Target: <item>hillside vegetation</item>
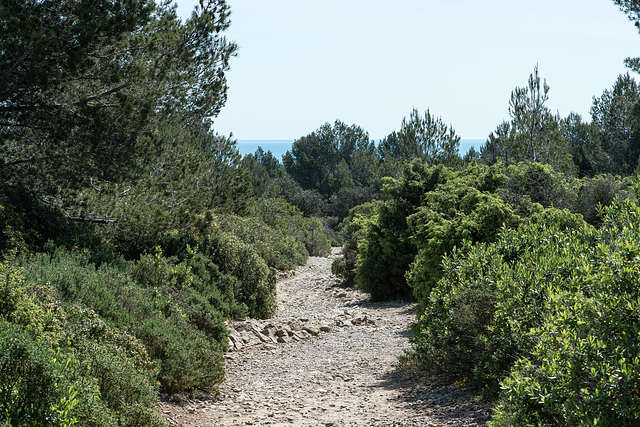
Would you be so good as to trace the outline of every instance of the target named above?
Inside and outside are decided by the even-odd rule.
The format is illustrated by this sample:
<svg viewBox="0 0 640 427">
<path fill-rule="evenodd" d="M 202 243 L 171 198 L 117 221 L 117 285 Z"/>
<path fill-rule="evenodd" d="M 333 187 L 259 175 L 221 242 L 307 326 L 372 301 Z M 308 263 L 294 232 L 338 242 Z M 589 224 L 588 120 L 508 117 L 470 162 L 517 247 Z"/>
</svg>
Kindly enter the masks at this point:
<svg viewBox="0 0 640 427">
<path fill-rule="evenodd" d="M 547 108 L 549 87 L 536 66 L 524 87 L 515 88 L 508 102 L 510 120 L 499 124 L 483 146 L 460 157 L 457 131 L 431 112 L 410 111 L 398 128 L 376 144 L 362 128 L 336 120 L 296 140 L 281 160 L 262 150 L 242 158 L 232 137 L 216 134 L 213 121 L 227 100 L 226 74 L 238 47 L 223 36 L 229 25 L 230 8 L 225 0 L 202 0 L 189 20 L 180 20 L 172 3 L 149 0 L 25 0 L 0 3 L 0 425 L 156 426 L 165 424 L 153 408 L 160 394 L 214 395 L 224 378 L 223 352 L 228 348 L 227 319 L 272 317 L 275 312 L 277 270 L 292 270 L 312 256 L 328 255 L 331 245 L 343 245 L 343 257 L 332 266 L 345 282 L 368 292 L 373 300 L 414 299 L 419 303 L 412 349 L 406 360 L 425 374 L 479 391 L 497 404 L 492 425 L 637 425 L 640 412 L 638 341 L 640 243 L 637 170 L 640 153 L 640 88 L 631 74 L 622 75 L 592 103 L 590 122 L 573 113 L 564 118 Z M 638 2 L 614 1 L 638 25 Z M 628 67 L 640 72 L 640 59 L 629 58 Z"/>
</svg>

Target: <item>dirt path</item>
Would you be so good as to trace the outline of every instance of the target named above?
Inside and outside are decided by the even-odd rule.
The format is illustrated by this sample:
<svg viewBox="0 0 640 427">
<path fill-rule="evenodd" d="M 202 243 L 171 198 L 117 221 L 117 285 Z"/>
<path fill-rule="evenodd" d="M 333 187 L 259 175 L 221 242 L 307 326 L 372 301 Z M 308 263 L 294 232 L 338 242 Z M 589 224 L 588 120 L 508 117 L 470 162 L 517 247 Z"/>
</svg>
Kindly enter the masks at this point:
<svg viewBox="0 0 640 427">
<path fill-rule="evenodd" d="M 431 391 L 397 370 L 398 357 L 409 344 L 407 327 L 415 317 L 414 306 L 403 303 L 367 303 L 365 294 L 338 286 L 338 282 L 330 272 L 331 261 L 337 254 L 336 250 L 330 258 L 312 258 L 291 277 L 278 281 L 278 313 L 275 318 L 263 321 L 249 320 L 231 323 L 233 351 L 227 353 L 226 362 L 227 378 L 217 399 L 162 404 L 159 409 L 171 426 L 243 426 L 247 425 L 296 426 L 470 426 L 485 425 L 488 409 L 450 394 Z"/>
</svg>

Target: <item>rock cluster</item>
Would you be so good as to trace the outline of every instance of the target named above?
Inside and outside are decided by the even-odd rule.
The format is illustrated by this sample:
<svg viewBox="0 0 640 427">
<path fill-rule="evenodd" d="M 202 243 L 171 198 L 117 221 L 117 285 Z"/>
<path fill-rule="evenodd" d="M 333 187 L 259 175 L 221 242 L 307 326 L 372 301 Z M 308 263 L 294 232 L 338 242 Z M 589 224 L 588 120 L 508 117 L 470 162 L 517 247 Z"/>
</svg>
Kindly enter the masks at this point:
<svg viewBox="0 0 640 427">
<path fill-rule="evenodd" d="M 352 326 L 375 326 L 376 322 L 365 314 L 355 315 L 345 309 L 341 314 L 334 314 L 331 318 L 319 319 L 298 318 L 289 320 L 277 319 L 261 320 L 249 318 L 243 320 L 227 321 L 227 327 L 229 331 L 229 351 L 236 351 L 256 347 L 268 347 L 275 344 L 281 344 L 305 340 L 323 333 L 330 332 L 336 328 L 342 328 Z"/>
</svg>

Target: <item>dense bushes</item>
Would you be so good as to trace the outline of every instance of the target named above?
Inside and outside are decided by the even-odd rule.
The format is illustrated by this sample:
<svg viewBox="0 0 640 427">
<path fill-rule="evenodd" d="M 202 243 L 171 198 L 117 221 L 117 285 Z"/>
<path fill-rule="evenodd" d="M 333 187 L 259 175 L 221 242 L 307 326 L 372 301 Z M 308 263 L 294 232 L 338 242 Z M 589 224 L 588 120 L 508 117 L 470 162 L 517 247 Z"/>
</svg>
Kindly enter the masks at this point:
<svg viewBox="0 0 640 427">
<path fill-rule="evenodd" d="M 610 204 L 615 196 L 634 199 L 632 182 L 608 177 L 585 178 L 578 180 L 556 172 L 550 166 L 534 163 L 523 163 L 506 167 L 499 163 L 490 167 L 473 163 L 459 170 L 442 167 L 428 167 L 418 162 L 407 164 L 401 178 L 384 178 L 383 199 L 364 222 L 361 217 L 348 216 L 342 228 L 360 227 L 356 255 L 353 247 L 344 254 L 352 259 L 336 262 L 336 271 L 344 271 L 348 280 L 349 263 L 356 257 L 355 282 L 360 288 L 370 293 L 373 300 L 403 298 L 414 295 L 421 303 L 428 298 L 431 289 L 442 275 L 442 257 L 467 240 L 474 242 L 493 242 L 502 226 L 513 228 L 540 215 L 560 220 L 564 214 L 569 222 L 577 220 L 569 214 L 584 215 L 590 224 L 598 225 L 597 206 Z"/>
<path fill-rule="evenodd" d="M 45 207 L 42 202 L 15 188 L 0 190 L 0 254 L 22 254 L 11 260 L 12 266 L 21 265 L 29 287 L 21 283 L 0 301 L 0 318 L 5 321 L 0 336 L 0 345 L 7 356 L 0 363 L 0 383 L 12 384 L 0 390 L 16 398 L 6 401 L 3 423 L 33 423 L 46 417 L 60 424 L 77 422 L 89 425 L 157 425 L 162 423 L 152 409 L 159 390 L 165 393 L 214 393 L 224 377 L 222 353 L 228 346 L 225 319 L 249 317 L 267 318 L 275 314 L 276 304 L 275 285 L 276 269 L 291 269 L 306 262 L 309 255 L 326 255 L 330 248 L 322 221 L 316 218 L 304 218 L 301 212 L 280 198 L 252 200 L 253 217 L 243 217 L 222 211 L 202 210 L 193 204 L 171 212 L 161 212 L 156 199 L 149 208 L 133 199 L 122 198 L 117 220 L 96 224 L 91 221 L 69 222 L 60 208 Z M 43 304 L 57 307 L 53 316 L 34 303 L 17 312 L 12 301 L 28 302 L 35 291 L 49 295 Z M 32 324 L 42 318 L 55 323 L 54 331 Z M 24 398 L 33 402 L 29 414 L 20 412 Z M 13 358 L 19 354 L 29 363 L 17 367 Z M 29 376 L 38 372 L 42 383 L 30 382 Z M 95 191 L 111 186 L 101 183 Z"/>
<path fill-rule="evenodd" d="M 52 287 L 27 285 L 20 270 L 4 262 L 0 267 L 0 320 L 0 422 L 12 425 L 70 425 L 77 423 L 81 425 L 114 426 L 136 425 L 159 426 L 163 424 L 153 407 L 157 394 L 154 367 L 143 345 L 131 335 L 108 325 L 93 312 L 74 305 L 62 306 Z"/>
<path fill-rule="evenodd" d="M 444 373 L 481 382 L 499 380 L 519 353 L 532 344 L 525 335 L 539 320 L 546 295 L 543 285 L 546 280 L 564 271 L 562 261 L 556 257 L 545 256 L 544 249 L 551 239 L 551 244 L 564 248 L 571 243 L 572 234 L 558 238 L 559 229 L 549 222 L 523 226 L 524 232 L 504 229 L 500 232 L 499 239 L 494 245 L 468 243 L 445 259 L 443 266 L 443 279 L 439 281 L 427 299 L 422 300 L 424 308 L 418 319 L 416 340 L 417 352 L 423 364 Z M 500 304 L 509 305 L 500 311 Z M 572 265 L 564 265 L 568 271 Z"/>
<path fill-rule="evenodd" d="M 640 347 L 636 339 L 640 331 L 640 287 L 640 239 L 634 180 L 603 176 L 578 180 L 558 173 L 548 166 L 532 163 L 490 167 L 473 164 L 457 171 L 442 167 L 429 168 L 413 162 L 398 179 L 386 178 L 381 202 L 353 209 L 343 225 L 346 241 L 344 259 L 334 262 L 334 268 L 348 283 L 354 258 L 356 263 L 355 283 L 376 299 L 404 298 L 412 291 L 419 306 L 410 359 L 431 374 L 482 389 L 499 401 L 492 423 L 497 426 L 526 425 L 637 425 L 640 411 Z"/>
<path fill-rule="evenodd" d="M 406 274 L 407 281 L 412 288 L 414 295 L 420 303 L 428 298 L 432 288 L 442 275 L 442 258 L 465 241 L 478 242 L 492 242 L 501 228 L 517 226 L 521 218 L 496 192 L 498 185 L 503 179 L 497 170 L 470 166 L 465 173 L 456 174 L 433 190 L 425 194 L 423 204 L 407 220 L 412 236 L 412 241 L 418 250 L 417 256 Z"/>
<path fill-rule="evenodd" d="M 193 259 L 180 263 L 162 256 L 161 252 L 143 256 L 140 261 L 119 267 L 112 265 L 104 265 L 98 268 L 89 262 L 86 253 L 71 253 L 58 248 L 54 254 L 42 254 L 26 264 L 26 278 L 36 283 L 49 283 L 60 293 L 65 304 L 80 304 L 87 307 L 92 307 L 101 318 L 116 326 L 127 330 L 143 342 L 158 371 L 158 380 L 165 391 L 169 392 L 199 389 L 213 391 L 223 377 L 221 350 L 226 347 L 227 334 L 223 322 L 236 301 L 232 292 L 228 301 L 224 299 L 224 286 L 228 292 L 239 287 L 235 278 L 222 275 L 207 277 L 212 280 L 206 284 L 199 275 L 192 273 L 192 265 L 197 265 L 198 261 Z M 244 315 L 248 311 L 245 307 L 239 312 Z"/>
<path fill-rule="evenodd" d="M 0 326 L 0 374 L 3 379 L 0 389 L 0 422 L 5 422 L 9 425 L 38 425 L 65 426 L 72 425 L 77 419 L 71 415 L 78 403 L 76 387 L 65 375 L 68 365 L 66 360 L 61 360 L 53 350 L 41 344 L 23 327 L 2 322 Z"/>
<path fill-rule="evenodd" d="M 640 412 L 640 363 L 637 356 L 640 349 L 636 338 L 639 332 L 640 255 L 637 219 L 640 209 L 630 202 L 617 201 L 605 211 L 603 228 L 596 229 L 573 219 L 569 214 L 554 215 L 552 222 L 541 218 L 515 230 L 503 230 L 496 244 L 466 245 L 445 260 L 443 278 L 433 290 L 416 326 L 415 356 L 423 366 L 458 379 L 466 378 L 497 393 L 500 381 L 502 392 L 492 425 L 637 425 Z"/>
<path fill-rule="evenodd" d="M 383 190 L 384 200 L 377 207 L 372 221 L 368 221 L 363 237 L 358 244 L 358 258 L 356 270 L 356 283 L 364 290 L 370 293 L 373 300 L 415 296 L 421 298 L 428 294 L 430 287 L 439 279 L 442 256 L 466 239 L 477 241 L 490 241 L 501 226 L 517 224 L 521 218 L 497 193 L 503 188 L 507 179 L 499 166 L 489 167 L 475 164 L 459 171 L 443 167 L 428 167 L 416 161 L 407 166 L 401 178 L 397 179 L 386 178 Z"/>
<path fill-rule="evenodd" d="M 332 273 L 340 277 L 345 285 L 350 286 L 355 286 L 355 273 L 358 249 L 359 242 L 363 239 L 369 223 L 375 222 L 375 216 L 376 202 L 370 202 L 355 207 L 350 210 L 348 216 L 340 225 L 340 232 L 343 244 L 342 252 L 343 257 L 335 259 L 332 265 Z"/>
<path fill-rule="evenodd" d="M 375 220 L 367 225 L 364 237 L 357 246 L 359 251 L 356 272 L 356 281 L 363 290 L 370 293 L 373 300 L 381 300 L 406 297 L 412 295 L 405 279 L 405 273 L 413 261 L 417 251 L 411 241 L 412 235 L 407 223 L 407 218 L 415 212 L 418 207 L 422 205 L 425 193 L 433 190 L 441 182 L 446 179 L 448 169 L 439 167 L 429 168 L 418 162 L 413 162 L 407 166 L 402 177 L 398 180 L 387 178 L 383 180 L 383 202 L 376 207 Z"/>
<path fill-rule="evenodd" d="M 260 257 L 266 262 L 268 266 L 281 270 L 287 270 L 294 269 L 299 265 L 304 265 L 308 257 L 308 253 L 304 242 L 296 239 L 294 234 L 285 233 L 280 229 L 272 227 L 257 218 L 245 218 L 237 216 L 227 215 L 218 216 L 218 227 L 223 230 L 238 237 L 243 243 L 251 245 Z"/>
<path fill-rule="evenodd" d="M 531 202 L 540 204 L 544 207 L 571 208 L 575 205 L 578 196 L 577 191 L 578 181 L 570 175 L 555 171 L 550 165 L 538 163 L 520 163 L 508 166 L 505 170 L 506 179 L 501 194 L 506 201 L 516 208 L 524 204 L 525 206 Z"/>
<path fill-rule="evenodd" d="M 640 363 L 638 357 L 640 350 L 637 337 L 640 332 L 640 287 L 640 255 L 638 225 L 637 220 L 640 209 L 629 202 L 623 203 L 618 201 L 605 210 L 603 227 L 599 230 L 582 233 L 575 238 L 583 248 L 576 245 L 566 251 L 548 250 L 558 254 L 563 262 L 575 265 L 564 281 L 555 280 L 547 286 L 550 303 L 542 315 L 540 325 L 531 332 L 538 338 L 531 352 L 519 360 L 502 384 L 504 390 L 502 402 L 495 414 L 494 425 L 512 425 L 520 420 L 537 421 L 543 425 L 560 420 L 568 425 L 587 423 L 593 425 L 637 425 L 640 420 Z M 573 249 L 585 249 L 581 253 Z"/>
<path fill-rule="evenodd" d="M 302 212 L 281 197 L 265 197 L 256 201 L 253 210 L 252 215 L 258 218 L 268 225 L 286 236 L 291 236 L 298 242 L 303 243 L 308 255 L 313 256 L 325 256 L 329 254 L 331 249 L 331 245 L 328 239 L 326 230 L 323 223 L 319 218 L 313 217 L 303 217 Z"/>
</svg>

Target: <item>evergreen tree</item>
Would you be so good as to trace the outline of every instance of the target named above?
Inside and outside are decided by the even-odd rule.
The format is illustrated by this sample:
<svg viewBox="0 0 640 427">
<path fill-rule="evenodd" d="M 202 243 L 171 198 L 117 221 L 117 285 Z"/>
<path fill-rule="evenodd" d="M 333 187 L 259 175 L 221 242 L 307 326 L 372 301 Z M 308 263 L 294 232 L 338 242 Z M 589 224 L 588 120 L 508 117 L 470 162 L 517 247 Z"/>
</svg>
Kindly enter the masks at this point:
<svg viewBox="0 0 640 427">
<path fill-rule="evenodd" d="M 610 173 L 622 175 L 629 175 L 636 169 L 640 152 L 640 134 L 638 133 L 640 124 L 640 110 L 638 104 L 640 97 L 640 87 L 630 75 L 627 73 L 618 77 L 612 89 L 604 91 L 601 97 L 594 97 L 591 111 L 592 121 L 591 125 L 592 131 L 590 146 L 594 167 L 598 173 Z"/>
<path fill-rule="evenodd" d="M 582 177 L 594 175 L 595 169 L 593 148 L 591 142 L 591 126 L 587 123 L 583 122 L 582 117 L 578 114 L 572 112 L 565 118 L 560 121 L 560 126 L 562 137 L 566 139 L 572 152 L 573 161 L 577 169 L 578 175 Z"/>
<path fill-rule="evenodd" d="M 69 1 L 7 0 L 0 3 L 0 180 L 31 189 L 44 198 L 61 197 L 60 189 L 89 188 L 92 182 L 125 180 L 139 172 L 134 166 L 144 162 L 158 147 L 157 141 L 149 138 L 149 127 L 171 118 L 185 127 L 202 124 L 205 119 L 216 115 L 226 100 L 225 72 L 236 48 L 219 33 L 229 26 L 229 9 L 224 0 L 205 0 L 184 24 L 169 1 L 157 5 L 153 0 L 85 0 Z"/>
<path fill-rule="evenodd" d="M 335 217 L 338 222 L 347 215 L 350 208 L 370 200 L 377 194 L 378 182 L 378 162 L 375 146 L 365 131 L 356 125 L 349 126 L 337 120 L 332 127 L 328 122 L 312 133 L 295 141 L 291 149 L 283 157 L 283 164 L 290 177 L 299 185 L 298 189 L 285 179 L 280 182 L 287 200 L 308 214 Z"/>
<path fill-rule="evenodd" d="M 500 160 L 508 165 L 515 157 L 512 152 L 513 148 L 512 145 L 513 137 L 511 123 L 507 121 L 503 121 L 500 125 L 498 125 L 495 131 L 490 134 L 484 145 L 480 148 L 481 158 L 487 164 L 491 165 Z"/>
<path fill-rule="evenodd" d="M 356 158 L 358 153 L 363 153 L 375 157 L 375 148 L 367 133 L 361 128 L 355 125 L 349 126 L 338 120 L 332 126 L 328 122 L 312 133 L 293 142 L 292 148 L 283 157 L 283 163 L 288 173 L 305 189 L 314 189 L 326 196 L 336 191 L 336 186 L 353 185 L 352 178 L 346 176 L 345 171 L 337 171 L 338 167 L 349 170 L 349 176 L 357 163 Z M 363 181 L 368 180 L 361 170 L 356 173 L 361 176 Z M 344 180 L 341 184 L 336 172 Z"/>
<path fill-rule="evenodd" d="M 546 134 L 550 126 L 551 116 L 547 104 L 549 87 L 546 82 L 546 79 L 541 83 L 537 64 L 532 75 L 530 75 L 527 87 L 516 88 L 511 94 L 509 105 L 509 113 L 512 119 L 512 125 L 517 136 L 522 142 L 523 148 L 526 148 L 528 160 L 532 162 L 540 161 L 543 154 L 550 142 Z"/>
<path fill-rule="evenodd" d="M 508 164 L 517 163 L 523 161 L 548 163 L 556 169 L 566 172 L 573 172 L 573 164 L 569 147 L 566 140 L 562 135 L 560 127 L 560 116 L 551 114 L 547 106 L 549 87 L 545 80 L 541 80 L 537 65 L 529 78 L 527 86 L 515 88 L 511 94 L 509 105 L 510 122 L 503 122 L 489 137 L 481 151 L 483 160 L 490 164 L 500 160 Z"/>
<path fill-rule="evenodd" d="M 407 161 L 418 159 L 429 165 L 441 164 L 448 166 L 454 166 L 460 164 L 459 147 L 460 138 L 451 125 L 447 126 L 441 118 L 432 115 L 428 109 L 422 117 L 417 109 L 413 109 L 408 119 L 403 117 L 400 131 L 392 133 L 383 140 L 378 149 L 380 158 L 386 162 L 396 159 Z"/>
</svg>

